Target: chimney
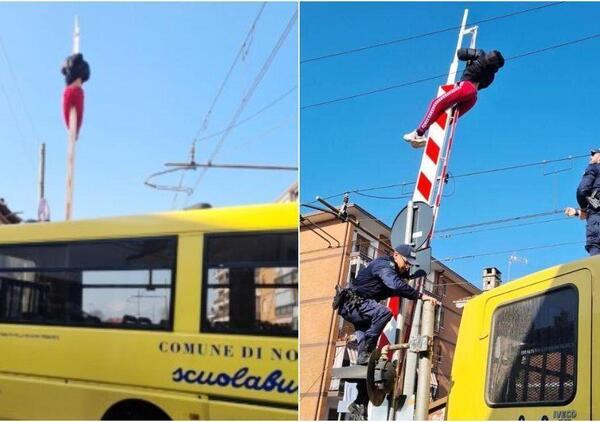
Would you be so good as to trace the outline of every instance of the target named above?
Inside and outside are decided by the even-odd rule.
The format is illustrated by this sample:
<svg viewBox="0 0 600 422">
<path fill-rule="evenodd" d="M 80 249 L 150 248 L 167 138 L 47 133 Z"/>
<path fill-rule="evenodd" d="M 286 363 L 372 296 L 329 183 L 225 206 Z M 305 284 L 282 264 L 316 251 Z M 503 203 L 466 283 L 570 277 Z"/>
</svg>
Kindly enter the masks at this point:
<svg viewBox="0 0 600 422">
<path fill-rule="evenodd" d="M 489 268 L 484 268 L 483 273 L 483 291 L 487 291 L 497 287 L 501 284 L 502 280 L 501 279 L 501 272 L 497 268 L 493 267 L 487 267 Z"/>
</svg>

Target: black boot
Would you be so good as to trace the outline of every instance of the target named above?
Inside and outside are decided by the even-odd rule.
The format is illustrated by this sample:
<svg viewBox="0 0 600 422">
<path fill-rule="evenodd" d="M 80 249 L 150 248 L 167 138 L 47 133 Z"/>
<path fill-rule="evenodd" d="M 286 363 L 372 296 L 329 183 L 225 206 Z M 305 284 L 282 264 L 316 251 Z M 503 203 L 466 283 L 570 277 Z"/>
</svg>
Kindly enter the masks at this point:
<svg viewBox="0 0 600 422">
<path fill-rule="evenodd" d="M 370 356 L 370 352 L 363 350 L 363 351 L 359 353 L 357 360 L 357 365 L 368 365 L 368 363 Z"/>
<path fill-rule="evenodd" d="M 348 407 L 348 412 L 351 420 L 359 421 L 363 421 L 367 420 L 366 417 L 366 406 L 362 404 L 357 404 L 356 402 L 352 402 Z"/>
<path fill-rule="evenodd" d="M 357 362 L 358 365 L 367 365 L 371 354 L 374 349 L 375 349 L 376 343 L 376 339 L 373 341 L 365 342 L 364 346 L 358 355 Z"/>
</svg>

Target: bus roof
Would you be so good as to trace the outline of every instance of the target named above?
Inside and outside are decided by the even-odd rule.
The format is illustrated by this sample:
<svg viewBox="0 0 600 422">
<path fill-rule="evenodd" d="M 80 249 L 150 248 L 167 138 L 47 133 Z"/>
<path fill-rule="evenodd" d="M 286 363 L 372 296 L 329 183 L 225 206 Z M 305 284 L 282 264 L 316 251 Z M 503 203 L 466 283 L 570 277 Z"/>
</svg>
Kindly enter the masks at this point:
<svg viewBox="0 0 600 422">
<path fill-rule="evenodd" d="M 275 230 L 296 229 L 298 225 L 298 203 L 276 203 L 269 204 L 177 211 L 135 216 L 117 217 L 64 222 L 38 223 L 0 226 L 0 243 L 17 243 L 88 239 L 152 236 L 196 232 L 270 231 Z"/>
<path fill-rule="evenodd" d="M 474 302 L 485 301 L 493 296 L 506 293 L 529 286 L 530 285 L 541 281 L 550 279 L 585 268 L 589 269 L 594 273 L 596 269 L 600 272 L 600 257 L 584 257 L 584 258 L 558 265 L 544 269 L 503 284 L 493 289 L 484 292 L 472 298 L 469 302 Z"/>
</svg>

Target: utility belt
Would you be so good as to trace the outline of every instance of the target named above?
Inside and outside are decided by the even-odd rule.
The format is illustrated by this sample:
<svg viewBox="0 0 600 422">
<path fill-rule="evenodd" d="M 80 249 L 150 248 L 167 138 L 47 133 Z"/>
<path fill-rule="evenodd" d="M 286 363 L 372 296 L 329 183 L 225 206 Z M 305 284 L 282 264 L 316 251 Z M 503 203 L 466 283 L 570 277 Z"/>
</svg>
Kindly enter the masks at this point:
<svg viewBox="0 0 600 422">
<path fill-rule="evenodd" d="M 588 204 L 588 209 L 593 212 L 600 212 L 600 189 L 594 189 L 591 194 L 590 196 L 586 197 Z"/>
<path fill-rule="evenodd" d="M 332 304 L 332 308 L 339 311 L 342 306 L 347 305 L 351 310 L 359 306 L 365 299 L 357 293 L 354 289 L 350 288 L 342 288 L 339 286 L 335 287 L 336 292 Z"/>
</svg>

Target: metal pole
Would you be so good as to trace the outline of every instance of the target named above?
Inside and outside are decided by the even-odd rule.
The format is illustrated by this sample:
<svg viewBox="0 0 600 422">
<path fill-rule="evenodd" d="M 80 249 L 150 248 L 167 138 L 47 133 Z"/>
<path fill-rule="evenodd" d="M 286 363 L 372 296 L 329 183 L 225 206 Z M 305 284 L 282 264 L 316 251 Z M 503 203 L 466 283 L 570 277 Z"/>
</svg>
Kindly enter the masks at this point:
<svg viewBox="0 0 600 422">
<path fill-rule="evenodd" d="M 45 196 L 45 161 L 46 147 L 45 143 L 42 143 L 40 149 L 40 157 L 39 180 L 39 201 L 43 200 Z"/>
<path fill-rule="evenodd" d="M 458 66 L 459 62 L 456 53 L 462 46 L 463 38 L 464 33 L 468 16 L 468 9 L 465 9 L 462 21 L 456 48 L 454 53 L 453 60 L 451 63 L 447 80 L 447 85 L 454 84 L 456 79 L 456 74 L 458 70 Z"/>
<path fill-rule="evenodd" d="M 407 208 L 407 221 L 405 235 L 404 243 L 407 244 L 412 244 L 413 233 L 414 221 L 414 204 L 412 200 L 411 199 L 408 203 Z"/>
<path fill-rule="evenodd" d="M 75 159 L 77 135 L 77 113 L 74 107 L 72 107 L 69 113 L 68 149 L 67 154 L 67 169 L 65 219 L 68 221 L 71 220 L 73 211 L 73 195 L 74 175 Z M 79 53 L 80 49 L 80 35 L 79 20 L 76 16 L 73 37 L 73 54 Z"/>
<path fill-rule="evenodd" d="M 404 381 L 403 394 L 406 398 L 406 400 L 401 411 L 406 417 L 406 412 L 410 413 L 414 410 L 415 399 L 414 395 L 415 389 L 415 377 L 417 366 L 417 353 L 407 350 L 406 355 L 405 376 Z M 423 300 L 416 300 L 414 315 L 411 327 L 409 343 L 417 340 L 420 334 L 421 326 L 421 317 L 423 305 Z"/>
<path fill-rule="evenodd" d="M 435 305 L 429 301 L 423 303 L 422 328 L 422 335 L 427 337 L 429 341 L 427 351 L 421 353 L 419 357 L 418 372 L 418 380 L 416 400 L 416 404 L 414 420 L 427 420 L 429 411 L 431 376 L 431 370 L 432 364 L 431 359 L 432 353 L 431 349 L 433 336 L 434 322 L 434 315 Z"/>
<path fill-rule="evenodd" d="M 75 16 L 74 32 L 73 37 L 73 54 L 76 54 L 80 52 L 80 31 L 79 20 L 78 16 Z"/>
<path fill-rule="evenodd" d="M 204 168 L 236 169 L 249 170 L 269 170 L 292 171 L 297 171 L 299 167 L 295 166 L 265 165 L 237 164 L 216 164 L 209 162 L 207 163 L 166 163 L 165 166 L 170 167 L 179 167 L 187 169 Z"/>
</svg>

